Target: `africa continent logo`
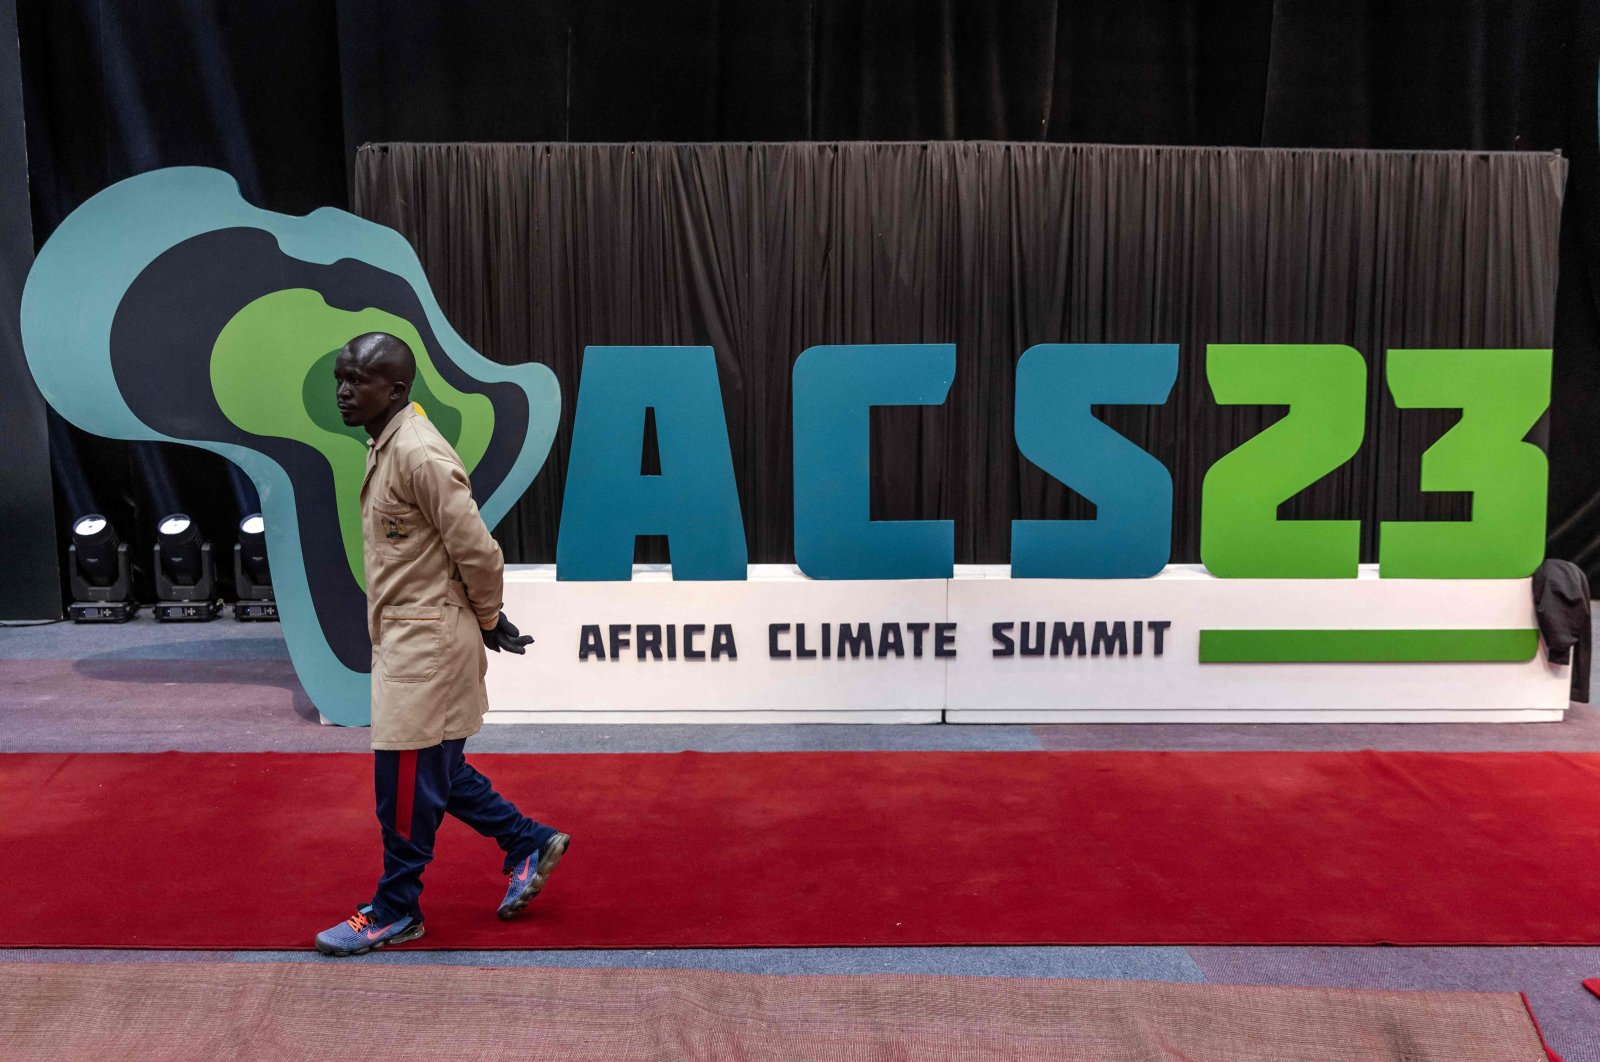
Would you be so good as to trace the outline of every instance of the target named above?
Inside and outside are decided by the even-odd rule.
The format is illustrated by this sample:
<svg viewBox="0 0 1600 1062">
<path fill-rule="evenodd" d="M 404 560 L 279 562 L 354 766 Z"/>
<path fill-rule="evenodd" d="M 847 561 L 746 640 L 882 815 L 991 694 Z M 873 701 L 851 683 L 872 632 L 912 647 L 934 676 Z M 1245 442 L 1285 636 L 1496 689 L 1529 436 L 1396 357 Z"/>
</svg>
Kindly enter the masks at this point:
<svg viewBox="0 0 1600 1062">
<path fill-rule="evenodd" d="M 45 243 L 28 278 L 21 307 L 26 359 L 44 397 L 62 416 L 86 431 L 115 438 L 185 443 L 217 452 L 241 466 L 260 494 L 279 612 L 293 665 L 312 702 L 331 721 L 352 726 L 368 723 L 371 650 L 367 634 L 359 497 L 366 457 L 365 433 L 343 425 L 335 404 L 331 364 L 340 347 L 353 336 L 380 330 L 401 337 L 417 355 L 418 373 L 412 396 L 462 458 L 485 522 L 493 528 L 531 483 L 548 455 L 559 418 L 561 396 L 554 374 L 542 364 L 499 365 L 470 348 L 445 321 L 411 245 L 396 231 L 329 207 L 298 217 L 262 210 L 244 201 L 232 176 L 214 169 L 181 167 L 152 171 L 112 185 L 76 209 Z"/>
</svg>

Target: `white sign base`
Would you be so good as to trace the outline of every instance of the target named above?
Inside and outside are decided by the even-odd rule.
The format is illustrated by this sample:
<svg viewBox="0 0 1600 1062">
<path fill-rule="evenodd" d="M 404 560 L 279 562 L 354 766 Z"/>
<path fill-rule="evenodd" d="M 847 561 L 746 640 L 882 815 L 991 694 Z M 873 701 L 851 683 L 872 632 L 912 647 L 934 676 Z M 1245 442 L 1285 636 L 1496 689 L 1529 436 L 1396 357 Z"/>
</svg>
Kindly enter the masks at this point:
<svg viewBox="0 0 1600 1062">
<path fill-rule="evenodd" d="M 490 654 L 488 722 L 1017 722 L 1495 722 L 1560 720 L 1568 704 L 1569 668 L 1543 661 L 1388 663 L 1200 663 L 1201 630 L 1516 630 L 1535 626 L 1529 580 L 1381 580 L 1370 566 L 1352 580 L 1224 580 L 1185 564 L 1144 580 L 1013 580 L 1005 566 L 960 566 L 953 580 L 817 582 L 788 565 L 754 565 L 746 582 L 673 582 L 667 566 L 636 566 L 633 582 L 558 582 L 550 564 L 507 568 L 505 612 L 536 641 L 525 657 Z M 1022 644 L 1022 625 L 1045 638 Z"/>
</svg>

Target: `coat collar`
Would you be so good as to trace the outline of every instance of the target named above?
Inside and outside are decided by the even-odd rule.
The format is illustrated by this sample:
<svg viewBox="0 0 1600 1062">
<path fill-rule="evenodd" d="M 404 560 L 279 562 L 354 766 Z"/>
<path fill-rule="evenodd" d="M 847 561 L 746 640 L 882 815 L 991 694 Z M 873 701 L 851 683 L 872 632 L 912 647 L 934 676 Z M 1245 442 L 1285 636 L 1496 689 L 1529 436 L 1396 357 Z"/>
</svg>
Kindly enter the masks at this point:
<svg viewBox="0 0 1600 1062">
<path fill-rule="evenodd" d="M 382 450 L 405 422 L 416 416 L 415 405 L 409 403 L 394 415 L 382 431 L 375 439 L 369 440 L 369 445 L 374 452 Z"/>
</svg>

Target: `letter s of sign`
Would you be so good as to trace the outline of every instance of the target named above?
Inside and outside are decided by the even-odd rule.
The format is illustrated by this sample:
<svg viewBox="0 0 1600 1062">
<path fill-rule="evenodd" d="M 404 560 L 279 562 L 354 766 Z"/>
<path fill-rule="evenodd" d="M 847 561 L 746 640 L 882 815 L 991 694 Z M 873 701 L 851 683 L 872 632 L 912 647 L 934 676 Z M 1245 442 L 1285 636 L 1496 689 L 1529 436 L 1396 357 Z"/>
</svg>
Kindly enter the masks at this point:
<svg viewBox="0 0 1600 1062">
<path fill-rule="evenodd" d="M 1094 416 L 1092 405 L 1165 404 L 1178 374 L 1179 349 L 1177 344 L 1040 344 L 1026 350 L 1016 366 L 1015 419 L 1016 446 L 1025 457 L 1097 506 L 1094 520 L 1016 520 L 1012 522 L 1011 575 L 1024 578 L 1145 578 L 1159 573 L 1170 559 L 1173 489 L 1172 475 L 1160 461 Z"/>
</svg>

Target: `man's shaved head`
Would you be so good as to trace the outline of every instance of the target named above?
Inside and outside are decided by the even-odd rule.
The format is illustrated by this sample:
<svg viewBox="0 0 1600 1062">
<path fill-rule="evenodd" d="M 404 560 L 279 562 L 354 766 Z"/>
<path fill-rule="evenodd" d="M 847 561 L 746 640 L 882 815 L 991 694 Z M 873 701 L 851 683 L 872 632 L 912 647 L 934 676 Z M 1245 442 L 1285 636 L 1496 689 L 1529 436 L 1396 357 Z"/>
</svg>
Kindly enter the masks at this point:
<svg viewBox="0 0 1600 1062">
<path fill-rule="evenodd" d="M 359 336 L 349 341 L 345 348 L 364 369 L 389 381 L 403 383 L 408 394 L 415 378 L 416 366 L 414 354 L 406 343 L 392 334 L 381 332 L 371 332 Z"/>
<path fill-rule="evenodd" d="M 413 351 L 400 339 L 388 333 L 372 332 L 357 337 L 346 343 L 335 358 L 334 375 L 339 412 L 346 425 L 363 427 L 375 437 L 396 414 L 410 404 L 410 391 L 417 371 Z"/>
</svg>

